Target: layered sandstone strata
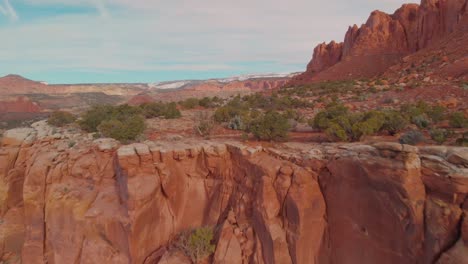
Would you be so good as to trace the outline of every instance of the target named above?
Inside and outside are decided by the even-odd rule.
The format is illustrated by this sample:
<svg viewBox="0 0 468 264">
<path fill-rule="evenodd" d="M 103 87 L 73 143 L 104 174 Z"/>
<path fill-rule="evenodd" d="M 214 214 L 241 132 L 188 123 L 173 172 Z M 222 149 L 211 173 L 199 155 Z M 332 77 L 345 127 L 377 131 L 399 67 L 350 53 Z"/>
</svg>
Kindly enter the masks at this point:
<svg viewBox="0 0 468 264">
<path fill-rule="evenodd" d="M 287 143 L 274 148 L 248 147 L 236 142 L 201 141 L 197 142 L 148 142 L 122 146 L 110 139 L 79 139 L 80 135 L 55 133 L 42 125 L 33 129 L 19 129 L 7 132 L 3 138 L 0 156 L 0 257 L 10 263 L 150 263 L 190 263 L 188 259 L 168 246 L 176 235 L 185 229 L 207 225 L 216 227 L 216 251 L 208 261 L 216 263 L 465 263 L 468 255 L 467 195 L 468 191 L 468 149 L 449 147 L 414 147 L 392 143 L 328 145 L 299 144 Z"/>
</svg>

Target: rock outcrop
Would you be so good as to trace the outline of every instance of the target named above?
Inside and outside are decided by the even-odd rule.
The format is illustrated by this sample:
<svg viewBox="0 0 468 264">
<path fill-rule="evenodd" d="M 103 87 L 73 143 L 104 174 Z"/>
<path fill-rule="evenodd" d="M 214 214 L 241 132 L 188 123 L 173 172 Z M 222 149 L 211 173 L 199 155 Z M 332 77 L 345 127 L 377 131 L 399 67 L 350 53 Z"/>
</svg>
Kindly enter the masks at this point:
<svg viewBox="0 0 468 264">
<path fill-rule="evenodd" d="M 466 263 L 468 251 L 467 195 L 468 191 L 468 149 L 449 147 L 412 147 L 393 143 L 329 145 L 313 145 L 286 143 L 275 148 L 250 147 L 234 142 L 148 142 L 122 146 L 118 142 L 108 139 L 92 140 L 73 133 L 61 134 L 42 123 L 34 125 L 34 129 L 18 129 L 6 132 L 3 138 L 0 155 L 0 260 L 14 263 L 191 263 L 182 253 L 171 249 L 170 245 L 175 236 L 186 229 L 203 226 L 217 226 L 216 252 L 207 261 L 213 263 Z"/>
<path fill-rule="evenodd" d="M 465 29 L 467 25 L 468 8 L 466 0 L 422 0 L 420 5 L 414 4 L 408 4 L 404 5 L 391 15 L 378 11 L 372 12 L 367 22 L 360 27 L 354 25 L 348 29 L 343 43 L 320 44 L 314 50 L 313 59 L 309 64 L 305 73 L 294 78 L 293 83 L 302 83 L 312 81 L 317 81 L 343 79 L 354 79 L 364 77 L 374 77 L 385 72 L 390 67 L 400 62 L 402 57 L 433 45 L 459 28 Z"/>
</svg>

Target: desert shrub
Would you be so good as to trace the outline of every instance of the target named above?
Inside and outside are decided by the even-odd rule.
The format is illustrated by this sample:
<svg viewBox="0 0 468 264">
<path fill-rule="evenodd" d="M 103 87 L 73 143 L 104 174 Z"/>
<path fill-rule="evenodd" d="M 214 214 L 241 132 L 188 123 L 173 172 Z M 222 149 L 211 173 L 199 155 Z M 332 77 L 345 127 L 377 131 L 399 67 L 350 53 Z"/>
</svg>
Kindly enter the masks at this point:
<svg viewBox="0 0 468 264">
<path fill-rule="evenodd" d="M 103 106 L 95 106 L 83 114 L 83 115 L 79 123 L 82 129 L 89 132 L 99 132 L 102 136 L 109 137 L 125 142 L 133 140 L 144 131 L 145 126 L 144 119 L 142 115 L 142 108 L 125 105 L 114 106 L 106 105 Z"/>
<path fill-rule="evenodd" d="M 348 134 L 344 128 L 338 124 L 336 123 L 331 123 L 325 131 L 325 133 L 329 136 L 335 137 L 342 141 L 348 141 L 349 139 Z"/>
<path fill-rule="evenodd" d="M 468 132 L 464 132 L 466 133 L 463 133 L 461 137 L 456 140 L 456 144 L 460 146 L 467 147 L 468 147 Z"/>
<path fill-rule="evenodd" d="M 198 106 L 199 106 L 199 99 L 195 98 L 189 98 L 181 102 L 180 103 L 181 106 L 186 109 L 193 109 Z"/>
<path fill-rule="evenodd" d="M 382 102 L 382 103 L 387 104 L 393 104 L 394 103 L 394 99 L 392 98 L 385 98 Z"/>
<path fill-rule="evenodd" d="M 181 113 L 177 108 L 177 107 L 176 103 L 172 102 L 165 105 L 165 109 L 164 110 L 163 115 L 165 119 L 173 119 L 181 117 Z"/>
<path fill-rule="evenodd" d="M 353 122 L 352 130 L 352 136 L 353 140 L 360 140 L 364 136 L 371 135 L 378 132 L 382 130 L 382 128 L 385 123 L 385 113 L 378 111 L 370 111 L 364 114 L 356 116 L 350 119 L 351 122 Z"/>
<path fill-rule="evenodd" d="M 388 132 L 389 134 L 394 135 L 399 132 L 406 128 L 408 124 L 407 120 L 399 113 L 400 112 L 390 110 L 385 112 L 384 122 L 382 128 L 382 129 Z"/>
<path fill-rule="evenodd" d="M 447 139 L 449 135 L 449 132 L 445 129 L 431 129 L 430 132 L 431 139 L 435 141 L 436 143 L 440 145 L 444 143 Z"/>
<path fill-rule="evenodd" d="M 445 118 L 446 110 L 443 106 L 432 106 L 420 100 L 417 104 L 410 105 L 412 104 L 403 105 L 400 110 L 402 114 L 407 120 L 416 125 L 420 128 L 425 128 L 429 127 L 431 123 L 435 122 L 436 123 L 441 121 Z"/>
<path fill-rule="evenodd" d="M 208 137 L 211 133 L 214 127 L 214 122 L 212 117 L 206 112 L 201 112 L 196 114 L 196 123 L 194 127 L 195 132 L 199 135 L 203 137 Z"/>
<path fill-rule="evenodd" d="M 450 115 L 449 122 L 450 126 L 456 128 L 464 128 L 468 127 L 468 120 L 464 115 L 462 112 L 455 112 Z"/>
<path fill-rule="evenodd" d="M 225 105 L 237 109 L 241 109 L 245 111 L 250 109 L 261 109 L 265 111 L 285 111 L 289 109 L 304 108 L 313 106 L 312 104 L 305 100 L 287 95 L 281 95 L 277 93 L 274 93 L 270 96 L 264 95 L 260 93 L 254 93 L 256 94 L 247 95 L 243 97 L 237 96 L 231 100 Z"/>
<path fill-rule="evenodd" d="M 284 111 L 283 115 L 285 118 L 294 120 L 298 122 L 303 122 L 304 120 L 304 116 L 299 113 L 298 111 L 291 109 L 286 109 L 288 110 Z"/>
<path fill-rule="evenodd" d="M 442 106 L 434 106 L 427 109 L 426 113 L 431 120 L 436 123 L 441 121 L 445 119 L 444 118 L 446 113 L 446 108 Z"/>
<path fill-rule="evenodd" d="M 103 136 L 113 138 L 120 141 L 125 142 L 129 141 L 134 140 L 144 131 L 145 125 L 143 117 L 139 115 L 131 115 L 124 119 L 115 119 L 105 120 L 98 126 L 98 130 Z"/>
<path fill-rule="evenodd" d="M 223 101 L 220 98 L 216 97 L 211 98 L 209 97 L 205 97 L 201 99 L 200 99 L 198 103 L 201 106 L 207 108 L 211 108 L 219 106 L 219 104 Z"/>
<path fill-rule="evenodd" d="M 209 256 L 215 252 L 215 246 L 212 242 L 214 235 L 213 229 L 209 227 L 201 227 L 196 229 L 183 232 L 179 236 L 176 242 L 176 247 L 184 252 L 184 254 L 190 258 L 194 262 L 192 263 L 197 263 L 201 260 Z"/>
<path fill-rule="evenodd" d="M 425 140 L 424 136 L 420 131 L 416 130 L 412 130 L 407 132 L 400 137 L 399 141 L 401 144 L 414 145 L 415 145 L 424 141 Z"/>
<path fill-rule="evenodd" d="M 177 107 L 176 103 L 172 102 L 173 103 L 166 103 L 157 102 L 153 103 L 149 103 L 143 104 L 139 107 L 142 109 L 142 113 L 144 114 L 146 118 L 163 117 L 166 119 L 173 119 L 181 117 L 181 114 Z"/>
<path fill-rule="evenodd" d="M 252 121 L 250 125 L 250 130 L 257 139 L 262 140 L 275 140 L 273 141 L 283 140 L 287 139 L 287 134 L 290 127 L 287 118 L 286 118 L 278 112 L 270 111 Z"/>
<path fill-rule="evenodd" d="M 97 132 L 97 128 L 104 120 L 108 120 L 112 119 L 114 107 L 110 105 L 103 105 L 101 106 L 95 106 L 91 108 L 91 109 L 84 113 L 79 123 L 82 129 L 88 132 Z"/>
<path fill-rule="evenodd" d="M 228 105 L 227 105 L 217 109 L 214 114 L 214 117 L 215 121 L 220 123 L 229 121 L 236 116 L 241 116 L 245 111 L 241 109 Z"/>
<path fill-rule="evenodd" d="M 420 115 L 419 115 L 412 117 L 411 122 L 417 126 L 419 128 L 428 128 L 431 123 L 430 119 L 428 118 L 426 114 L 422 114 Z"/>
<path fill-rule="evenodd" d="M 62 111 L 54 111 L 49 117 L 47 121 L 48 124 L 54 126 L 58 127 L 62 127 L 68 124 L 69 124 L 73 123 L 76 119 L 74 115 L 68 112 Z"/>
<path fill-rule="evenodd" d="M 75 146 L 76 144 L 76 142 L 75 141 L 72 141 L 68 142 L 68 147 L 71 148 Z"/>
<path fill-rule="evenodd" d="M 311 124 L 314 127 L 320 129 L 327 129 L 333 121 L 339 117 L 348 115 L 349 111 L 344 105 L 337 103 L 330 103 L 326 108 L 326 109 L 318 113 L 314 118 Z"/>
<path fill-rule="evenodd" d="M 341 104 L 333 103 L 328 105 L 326 109 L 318 113 L 310 124 L 315 127 L 325 131 L 327 135 L 334 137 L 342 141 L 354 140 L 353 141 L 359 140 L 364 136 L 371 135 L 380 131 L 383 130 L 384 126 L 386 123 L 386 113 L 379 111 L 371 111 L 363 113 L 350 113 L 346 107 Z"/>
<path fill-rule="evenodd" d="M 244 123 L 242 119 L 242 117 L 237 115 L 238 116 L 236 116 L 230 120 L 227 126 L 229 129 L 236 130 L 244 130 L 246 129 L 246 125 Z"/>
</svg>

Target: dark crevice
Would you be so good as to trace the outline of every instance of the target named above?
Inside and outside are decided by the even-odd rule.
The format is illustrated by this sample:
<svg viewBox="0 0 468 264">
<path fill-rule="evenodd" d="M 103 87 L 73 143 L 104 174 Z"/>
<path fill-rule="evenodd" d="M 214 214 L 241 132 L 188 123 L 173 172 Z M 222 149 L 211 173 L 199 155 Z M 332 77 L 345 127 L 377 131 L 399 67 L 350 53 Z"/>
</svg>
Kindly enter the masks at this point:
<svg viewBox="0 0 468 264">
<path fill-rule="evenodd" d="M 46 205 L 47 187 L 47 180 L 51 167 L 47 165 L 46 171 L 44 176 L 43 189 L 44 187 L 42 200 L 44 204 L 43 205 L 42 211 L 43 223 L 43 250 L 44 262 L 48 264 L 47 257 L 47 226 L 46 211 L 47 203 Z"/>
<path fill-rule="evenodd" d="M 441 249 L 439 253 L 434 256 L 435 261 L 434 262 L 434 263 L 438 263 L 443 254 L 447 252 L 454 247 L 461 238 L 462 234 L 461 229 L 462 231 L 462 225 L 465 217 L 463 213 L 457 225 L 457 233 L 454 240 L 446 246 L 442 248 Z"/>
</svg>

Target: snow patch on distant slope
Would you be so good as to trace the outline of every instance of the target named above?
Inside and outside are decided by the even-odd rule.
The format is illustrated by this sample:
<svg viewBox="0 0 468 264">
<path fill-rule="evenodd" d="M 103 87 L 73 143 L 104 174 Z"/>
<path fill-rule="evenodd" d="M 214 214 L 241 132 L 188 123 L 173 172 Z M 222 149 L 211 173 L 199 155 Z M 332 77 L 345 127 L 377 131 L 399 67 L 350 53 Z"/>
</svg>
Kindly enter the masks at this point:
<svg viewBox="0 0 468 264">
<path fill-rule="evenodd" d="M 148 84 L 149 88 L 152 89 L 177 89 L 182 87 L 187 84 L 191 83 L 191 81 L 176 81 L 174 82 L 168 82 L 152 83 Z"/>
<path fill-rule="evenodd" d="M 268 73 L 266 74 L 250 74 L 228 77 L 229 78 L 211 79 L 202 81 L 198 80 L 171 81 L 152 83 L 148 84 L 149 89 L 159 89 L 163 90 L 168 89 L 178 89 L 183 87 L 189 85 L 202 82 L 213 82 L 213 81 L 221 83 L 228 83 L 236 81 L 244 81 L 252 79 L 271 78 L 290 78 L 295 76 L 300 73 Z"/>
</svg>

